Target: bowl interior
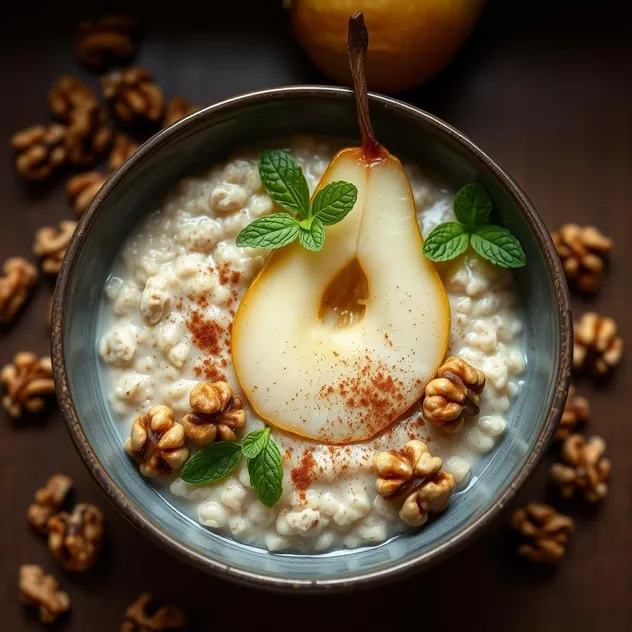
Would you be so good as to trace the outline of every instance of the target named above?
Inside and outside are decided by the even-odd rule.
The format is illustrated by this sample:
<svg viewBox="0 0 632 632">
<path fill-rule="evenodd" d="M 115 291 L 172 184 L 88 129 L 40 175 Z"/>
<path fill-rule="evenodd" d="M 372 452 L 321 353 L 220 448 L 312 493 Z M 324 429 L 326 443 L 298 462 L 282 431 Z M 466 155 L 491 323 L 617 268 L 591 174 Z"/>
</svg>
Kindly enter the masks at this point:
<svg viewBox="0 0 632 632">
<path fill-rule="evenodd" d="M 305 89 L 286 92 L 281 89 L 221 104 L 200 112 L 153 138 L 108 182 L 78 228 L 63 271 L 55 307 L 54 353 L 62 405 L 73 437 L 85 461 L 110 498 L 130 520 L 170 548 L 178 550 L 202 566 L 225 573 L 228 577 L 277 585 L 332 586 L 389 576 L 416 564 L 432 561 L 459 542 L 464 543 L 508 498 L 532 469 L 554 427 L 568 372 L 568 327 L 564 288 L 555 280 L 548 236 L 537 219 L 528 220 L 518 204 L 529 205 L 512 183 L 458 133 L 409 107 L 387 99 L 373 98 L 371 108 L 376 135 L 390 151 L 427 166 L 455 187 L 475 179 L 483 183 L 494 199 L 498 222 L 510 228 L 523 242 L 529 265 L 515 274 L 524 325 L 523 343 L 528 357 L 523 386 L 509 411 L 507 429 L 502 441 L 476 468 L 466 491 L 457 494 L 446 513 L 419 531 L 375 547 L 312 556 L 269 553 L 231 541 L 206 529 L 166 500 L 157 489 L 146 482 L 124 452 L 117 421 L 107 401 L 97 348 L 103 287 L 123 240 L 147 214 L 158 208 L 163 197 L 180 178 L 226 158 L 233 150 L 299 133 L 357 138 L 356 112 L 350 93 L 340 89 Z"/>
</svg>

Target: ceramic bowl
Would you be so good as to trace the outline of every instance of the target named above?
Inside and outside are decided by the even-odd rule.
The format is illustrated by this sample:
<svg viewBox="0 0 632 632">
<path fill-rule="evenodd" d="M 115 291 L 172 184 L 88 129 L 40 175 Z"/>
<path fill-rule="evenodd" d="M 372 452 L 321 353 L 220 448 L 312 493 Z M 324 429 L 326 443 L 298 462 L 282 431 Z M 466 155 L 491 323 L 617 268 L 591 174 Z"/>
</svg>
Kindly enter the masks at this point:
<svg viewBox="0 0 632 632">
<path fill-rule="evenodd" d="M 315 555 L 274 554 L 235 542 L 203 527 L 174 506 L 140 475 L 136 465 L 123 451 L 121 435 L 104 390 L 97 345 L 104 284 L 123 241 L 159 203 L 178 179 L 223 159 L 237 149 L 299 133 L 359 138 L 352 92 L 338 88 L 305 86 L 266 90 L 230 99 L 191 115 L 151 138 L 107 181 L 79 223 L 61 270 L 55 297 L 53 319 L 53 359 L 59 402 L 72 438 L 84 462 L 109 499 L 131 523 L 157 543 L 199 567 L 227 579 L 279 589 L 324 590 L 364 585 L 398 577 L 409 571 L 423 569 L 472 540 L 515 494 L 533 471 L 553 433 L 565 403 L 570 373 L 571 323 L 567 290 L 560 264 L 547 230 L 529 201 L 513 180 L 489 157 L 454 128 L 413 106 L 375 94 L 370 101 L 375 134 L 390 151 L 420 165 L 428 165 L 455 188 L 476 178 L 492 195 L 501 223 L 517 234 L 526 252 L 529 266 L 515 272 L 527 360 L 524 384 L 509 411 L 507 430 L 501 443 L 476 467 L 467 493 L 456 495 L 446 513 L 420 530 L 374 547 Z"/>
</svg>

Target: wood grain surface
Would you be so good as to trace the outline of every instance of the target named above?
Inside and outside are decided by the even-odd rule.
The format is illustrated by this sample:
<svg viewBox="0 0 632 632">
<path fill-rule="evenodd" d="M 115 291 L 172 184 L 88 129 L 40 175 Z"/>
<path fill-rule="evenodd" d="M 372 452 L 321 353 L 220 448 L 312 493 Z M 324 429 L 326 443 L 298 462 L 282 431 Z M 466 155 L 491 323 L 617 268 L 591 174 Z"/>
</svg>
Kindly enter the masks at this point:
<svg viewBox="0 0 632 632">
<path fill-rule="evenodd" d="M 630 496 L 632 427 L 629 410 L 629 362 L 625 360 L 613 378 L 598 386 L 583 380 L 578 388 L 592 403 L 593 418 L 587 430 L 605 437 L 613 464 L 610 495 L 599 509 L 588 510 L 579 503 L 560 503 L 549 486 L 548 467 L 554 458 L 553 450 L 515 503 L 550 500 L 578 519 L 567 559 L 556 569 L 534 568 L 516 559 L 506 528 L 507 514 L 469 548 L 428 573 L 385 588 L 352 595 L 315 597 L 272 595 L 236 587 L 195 571 L 152 545 L 109 506 L 78 459 L 58 411 L 13 423 L 0 415 L 0 631 L 40 630 L 39 620 L 17 602 L 17 568 L 25 562 L 37 563 L 58 575 L 72 598 L 72 613 L 51 628 L 70 631 L 117 631 L 126 605 L 145 589 L 183 605 L 190 612 L 193 630 L 252 629 L 264 623 L 281 630 L 376 630 L 382 628 L 509 630 L 516 632 L 571 630 L 632 631 L 632 513 Z M 611 266 L 601 294 L 591 301 L 572 297 L 575 313 L 591 308 L 617 319 L 624 339 L 632 340 L 630 317 L 632 262 L 628 254 L 632 230 L 632 46 L 629 2 L 530 1 L 491 3 L 472 39 L 444 73 L 417 91 L 402 96 L 462 130 L 503 165 L 525 189 L 551 230 L 568 220 L 595 224 L 616 241 Z M 195 11 L 189 3 L 150 12 L 155 3 L 131 2 L 124 7 L 140 16 L 147 30 L 139 61 L 151 68 L 168 95 L 187 95 L 194 103 L 207 104 L 243 91 L 293 83 L 324 82 L 294 41 L 279 2 L 250 1 L 238 3 L 208 2 Z M 8 139 L 12 132 L 47 119 L 45 92 L 56 76 L 77 70 L 72 51 L 73 27 L 88 11 L 80 2 L 18 3 L 4 10 L 0 25 L 0 139 L 7 149 L 0 155 L 0 257 L 30 254 L 35 229 L 73 215 L 59 180 L 35 190 L 24 188 L 14 173 Z M 107 541 L 100 565 L 89 574 L 61 574 L 42 540 L 28 528 L 24 515 L 34 490 L 58 470 L 75 478 L 77 500 L 99 503 L 107 517 Z M 0 365 L 22 349 L 47 354 L 49 336 L 44 314 L 53 286 L 44 280 L 14 326 L 0 332 Z M 97 15 L 105 3 L 94 2 L 89 9 Z"/>
</svg>

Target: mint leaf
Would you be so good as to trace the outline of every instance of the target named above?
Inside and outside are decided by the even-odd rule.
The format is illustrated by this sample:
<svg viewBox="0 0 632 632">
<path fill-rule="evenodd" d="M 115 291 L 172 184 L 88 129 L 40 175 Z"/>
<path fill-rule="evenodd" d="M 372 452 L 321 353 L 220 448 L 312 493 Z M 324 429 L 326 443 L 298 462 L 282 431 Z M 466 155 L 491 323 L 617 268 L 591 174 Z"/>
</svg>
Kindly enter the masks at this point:
<svg viewBox="0 0 632 632">
<path fill-rule="evenodd" d="M 295 212 L 303 219 L 309 216 L 309 191 L 307 182 L 299 165 L 287 152 L 279 150 L 267 150 L 262 153 L 259 163 L 259 171 L 262 183 L 270 196 L 275 202 L 287 210 Z"/>
<path fill-rule="evenodd" d="M 282 493 L 283 470 L 282 463 L 282 457 L 278 447 L 272 438 L 268 438 L 268 440 L 263 448 L 256 457 L 248 459 L 248 470 L 250 477 L 250 483 L 258 499 L 265 505 L 272 508 L 278 501 Z"/>
<path fill-rule="evenodd" d="M 317 192 L 312 203 L 312 208 L 311 212 L 312 216 L 316 217 L 326 226 L 335 224 L 341 221 L 353 208 L 356 202 L 358 193 L 357 189 L 353 184 L 342 181 L 336 181 L 327 185 Z"/>
<path fill-rule="evenodd" d="M 480 184 L 473 182 L 464 186 L 458 190 L 455 196 L 453 204 L 455 213 L 458 220 L 471 232 L 475 227 L 488 222 L 492 211 L 492 201 L 487 192 Z"/>
<path fill-rule="evenodd" d="M 242 448 L 238 443 L 227 441 L 220 441 L 200 450 L 185 463 L 180 476 L 185 482 L 193 484 L 208 484 L 221 480 L 233 471 L 240 461 Z"/>
<path fill-rule="evenodd" d="M 423 251 L 426 257 L 433 261 L 437 262 L 450 260 L 460 255 L 466 251 L 469 243 L 470 235 L 461 224 L 454 222 L 447 222 L 438 226 L 432 231 L 424 242 Z"/>
<path fill-rule="evenodd" d="M 311 225 L 307 228 L 301 225 L 299 229 L 299 240 L 302 246 L 311 251 L 317 251 L 321 250 L 325 239 L 325 230 L 322 222 L 316 216 L 311 220 Z"/>
<path fill-rule="evenodd" d="M 299 231 L 299 225 L 296 219 L 288 213 L 278 213 L 262 217 L 252 222 L 242 229 L 238 235 L 236 241 L 237 247 L 244 247 L 274 249 L 282 247 L 292 242 L 297 238 Z"/>
<path fill-rule="evenodd" d="M 250 459 L 257 457 L 261 451 L 265 448 L 269 438 L 271 428 L 267 427 L 263 429 L 251 432 L 245 436 L 242 445 L 242 451 L 245 456 Z"/>
<path fill-rule="evenodd" d="M 516 268 L 526 266 L 526 256 L 520 243 L 516 237 L 507 229 L 499 226 L 491 225 L 486 225 L 478 227 L 471 237 L 471 243 L 473 248 L 480 256 L 496 265 L 507 268 Z"/>
</svg>

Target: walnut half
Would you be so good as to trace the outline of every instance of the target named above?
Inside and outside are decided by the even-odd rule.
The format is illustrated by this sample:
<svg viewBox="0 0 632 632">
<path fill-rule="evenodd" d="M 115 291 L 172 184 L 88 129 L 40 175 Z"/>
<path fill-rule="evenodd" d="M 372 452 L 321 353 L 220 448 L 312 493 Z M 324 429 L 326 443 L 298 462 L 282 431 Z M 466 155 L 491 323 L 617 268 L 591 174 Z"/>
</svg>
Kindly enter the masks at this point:
<svg viewBox="0 0 632 632">
<path fill-rule="evenodd" d="M 125 615 L 125 620 L 121 626 L 120 632 L 148 632 L 153 631 L 158 632 L 162 631 L 179 629 L 185 626 L 187 622 L 187 618 L 183 611 L 176 607 L 171 605 L 160 605 L 155 602 L 150 593 L 146 592 L 138 597 L 127 609 Z"/>
<path fill-rule="evenodd" d="M 33 253 L 37 256 L 41 258 L 41 269 L 47 274 L 54 275 L 58 274 L 69 243 L 76 228 L 77 222 L 70 220 L 64 220 L 59 223 L 59 228 L 50 227 L 42 227 L 36 232 L 33 248 Z"/>
<path fill-rule="evenodd" d="M 98 507 L 88 504 L 79 504 L 74 507 L 72 513 L 62 512 L 50 518 L 47 525 L 49 547 L 54 557 L 64 569 L 72 571 L 85 571 L 93 567 L 97 560 L 101 549 L 103 538 L 103 514 Z"/>
<path fill-rule="evenodd" d="M 67 593 L 59 589 L 58 581 L 51 575 L 45 575 L 41 567 L 29 564 L 20 566 L 19 579 L 20 600 L 26 605 L 38 607 L 40 618 L 43 623 L 51 623 L 70 608 L 70 599 Z"/>
<path fill-rule="evenodd" d="M 48 532 L 48 528 L 47 524 L 50 517 L 60 510 L 72 486 L 72 479 L 66 475 L 60 474 L 55 474 L 49 478 L 44 487 L 37 490 L 34 495 L 34 501 L 29 507 L 27 513 L 27 519 L 39 532 L 44 534 Z"/>
<path fill-rule="evenodd" d="M 562 462 L 553 464 L 550 469 L 552 478 L 563 498 L 571 498 L 577 490 L 588 502 L 598 502 L 605 498 L 608 492 L 607 481 L 609 477 L 611 466 L 610 461 L 603 456 L 606 449 L 606 443 L 601 437 L 593 436 L 587 442 L 581 434 L 572 434 L 562 443 L 561 454 Z"/>
<path fill-rule="evenodd" d="M 485 385 L 485 376 L 483 372 L 471 366 L 464 360 L 458 357 L 448 357 L 438 370 L 435 378 L 426 385 L 423 403 L 424 419 L 450 433 L 458 431 L 462 427 L 465 416 L 476 416 L 480 410 L 480 397 Z"/>
<path fill-rule="evenodd" d="M 521 535 L 525 542 L 519 546 L 517 550 L 518 554 L 533 562 L 540 563 L 557 563 L 564 557 L 570 533 L 574 530 L 574 521 L 568 516 L 558 513 L 554 508 L 544 504 L 530 503 L 526 508 L 517 510 L 512 514 L 511 527 Z"/>
<path fill-rule="evenodd" d="M 6 323 L 11 321 L 28 298 L 29 293 L 31 289 L 36 283 L 38 275 L 37 268 L 27 260 L 21 257 L 12 257 L 5 261 L 2 268 L 2 276 L 0 276 L 0 323 Z"/>
<path fill-rule="evenodd" d="M 198 383 L 190 392 L 190 404 L 193 412 L 184 416 L 182 422 L 186 436 L 198 446 L 205 447 L 217 439 L 224 441 L 235 441 L 237 437 L 234 431 L 245 427 L 246 417 L 242 402 L 238 397 L 234 397 L 232 388 L 227 382 L 215 382 L 206 381 Z"/>
<path fill-rule="evenodd" d="M 20 418 L 25 410 L 30 413 L 40 412 L 45 407 L 45 398 L 55 394 L 55 387 L 53 379 L 51 361 L 49 357 L 38 358 L 33 352 L 20 352 L 13 358 L 13 363 L 5 366 L 0 373 L 0 380 L 6 389 L 6 393 L 2 399 L 2 405 L 10 416 L 14 418 Z"/>
<path fill-rule="evenodd" d="M 426 444 L 422 441 L 411 440 L 399 451 L 379 452 L 374 459 L 374 469 L 377 475 L 376 490 L 379 495 L 389 500 L 398 501 L 404 498 L 399 514 L 400 519 L 410 526 L 419 527 L 426 523 L 429 512 L 441 512 L 446 508 L 455 487 L 455 482 L 452 475 L 442 470 L 442 462 L 440 458 L 432 456 Z"/>
<path fill-rule="evenodd" d="M 185 445 L 185 436 L 183 426 L 175 422 L 174 410 L 161 404 L 150 409 L 147 413 L 136 418 L 133 423 L 130 437 L 125 444 L 125 451 L 139 462 L 141 474 L 146 477 L 169 476 L 173 470 L 181 469 L 188 457 L 189 452 Z"/>
</svg>

